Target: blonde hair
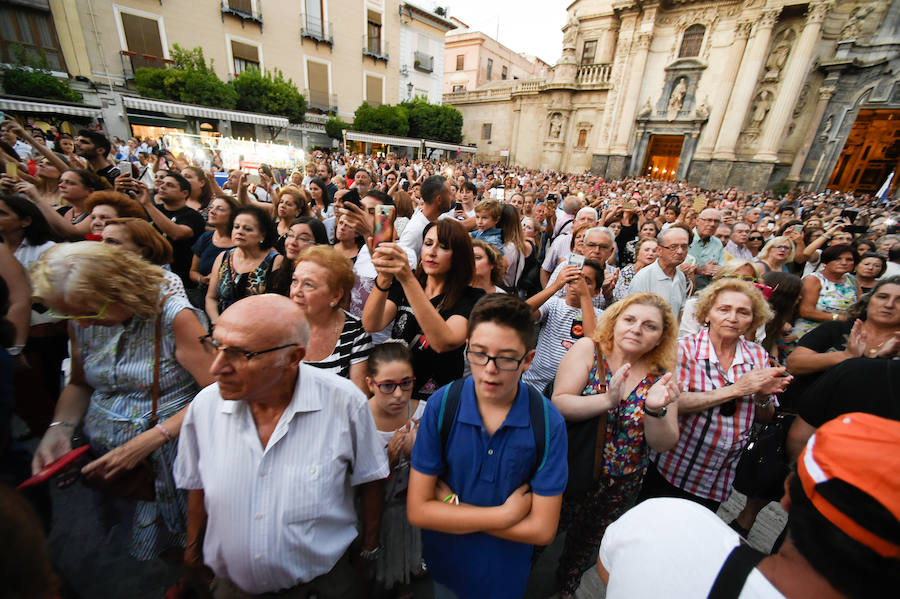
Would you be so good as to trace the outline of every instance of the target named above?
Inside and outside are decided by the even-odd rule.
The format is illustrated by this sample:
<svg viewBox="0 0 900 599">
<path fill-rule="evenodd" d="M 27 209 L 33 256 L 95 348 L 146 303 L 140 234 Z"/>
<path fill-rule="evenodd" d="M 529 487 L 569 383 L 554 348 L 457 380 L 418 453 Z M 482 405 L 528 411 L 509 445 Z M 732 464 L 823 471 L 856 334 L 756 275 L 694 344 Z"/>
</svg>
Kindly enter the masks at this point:
<svg viewBox="0 0 900 599">
<path fill-rule="evenodd" d="M 642 357 L 648 362 L 651 369 L 662 371 L 671 371 L 674 367 L 676 360 L 678 324 L 668 303 L 661 297 L 652 293 L 633 293 L 614 303 L 603 312 L 599 323 L 591 336 L 592 340 L 598 343 L 604 352 L 609 353 L 613 350 L 615 324 L 623 312 L 632 305 L 644 305 L 657 308 L 662 316 L 663 330 L 658 344 Z"/>
<path fill-rule="evenodd" d="M 499 222 L 502 212 L 502 205 L 498 200 L 492 199 L 483 199 L 475 205 L 474 210 L 477 213 L 485 213 Z"/>
<path fill-rule="evenodd" d="M 789 237 L 783 236 L 776 236 L 766 242 L 759 252 L 756 258 L 759 260 L 763 260 L 768 258 L 768 254 L 774 244 L 781 242 L 789 242 L 791 249 L 789 254 L 785 261 L 785 263 L 793 261 L 796 247 L 793 241 Z"/>
<path fill-rule="evenodd" d="M 73 243 L 58 244 L 46 251 L 31 268 L 30 273 L 34 290 L 34 298 L 38 301 L 51 304 L 60 300 L 70 304 L 82 304 L 99 307 L 104 302 L 121 305 L 131 310 L 140 318 L 150 318 L 160 311 L 161 287 L 164 280 L 162 269 L 145 261 L 135 253 L 121 250 L 102 243 L 85 241 Z"/>
<path fill-rule="evenodd" d="M 331 183 L 332 183 L 338 187 L 338 189 L 347 189 L 346 179 L 342 176 L 336 175 L 331 179 Z"/>
<path fill-rule="evenodd" d="M 743 333 L 755 331 L 761 326 L 773 318 L 774 314 L 760 291 L 751 283 L 739 279 L 725 278 L 713 282 L 703 290 L 700 294 L 695 307 L 695 317 L 698 322 L 705 323 L 710 311 L 720 293 L 727 291 L 732 291 L 745 294 L 751 301 L 752 306 L 753 320 Z"/>
<path fill-rule="evenodd" d="M 352 261 L 334 248 L 326 245 L 315 245 L 302 251 L 297 258 L 296 265 L 306 261 L 314 263 L 327 270 L 327 284 L 331 291 L 339 290 L 343 292 L 339 305 L 343 308 L 349 307 L 352 288 L 355 282 L 355 278 Z"/>
<path fill-rule="evenodd" d="M 298 211 L 297 217 L 304 216 L 309 214 L 309 206 L 311 199 L 306 191 L 299 187 L 291 185 L 284 185 L 278 192 L 273 207 L 273 219 L 278 220 L 278 206 L 283 199 L 285 195 L 289 196 L 293 199 Z"/>
<path fill-rule="evenodd" d="M 742 259 L 733 259 L 725 262 L 716 274 L 714 278 L 716 280 L 729 277 L 742 268 L 748 267 L 755 272 L 757 272 L 751 261 Z"/>
</svg>

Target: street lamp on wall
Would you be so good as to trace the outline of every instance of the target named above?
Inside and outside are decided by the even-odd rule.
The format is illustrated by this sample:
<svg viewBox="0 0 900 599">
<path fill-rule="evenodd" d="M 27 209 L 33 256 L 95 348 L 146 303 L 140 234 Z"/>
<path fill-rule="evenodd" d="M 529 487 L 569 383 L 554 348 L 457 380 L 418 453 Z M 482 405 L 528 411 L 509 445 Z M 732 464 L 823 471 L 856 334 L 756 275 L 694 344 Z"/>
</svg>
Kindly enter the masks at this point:
<svg viewBox="0 0 900 599">
<path fill-rule="evenodd" d="M 408 95 L 408 99 L 411 100 L 412 98 L 412 94 L 414 86 L 415 85 L 411 82 L 410 81 L 407 85 Z"/>
</svg>

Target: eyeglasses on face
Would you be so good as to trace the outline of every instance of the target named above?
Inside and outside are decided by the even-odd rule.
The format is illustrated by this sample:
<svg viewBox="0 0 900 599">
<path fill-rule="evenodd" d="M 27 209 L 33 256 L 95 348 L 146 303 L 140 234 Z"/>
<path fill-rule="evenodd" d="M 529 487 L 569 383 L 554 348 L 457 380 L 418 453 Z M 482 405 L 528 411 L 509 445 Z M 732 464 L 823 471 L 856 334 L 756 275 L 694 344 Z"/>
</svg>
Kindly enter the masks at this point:
<svg viewBox="0 0 900 599">
<path fill-rule="evenodd" d="M 791 251 L 791 247 L 787 246 L 780 245 L 777 245 L 770 248 L 773 250 Z"/>
<path fill-rule="evenodd" d="M 300 346 L 296 343 L 292 343 L 257 351 L 250 351 L 239 348 L 224 346 L 214 339 L 211 334 L 207 334 L 198 338 L 201 343 L 206 348 L 216 353 L 223 353 L 226 360 L 231 363 L 240 361 L 247 362 L 257 356 L 295 346 Z"/>
<path fill-rule="evenodd" d="M 689 247 L 689 244 L 671 244 L 669 245 L 658 245 L 658 247 L 672 251 L 688 251 Z"/>
<path fill-rule="evenodd" d="M 602 249 L 611 249 L 612 246 L 608 244 L 602 244 L 591 242 L 583 242 L 584 248 L 593 249 L 597 248 Z"/>
<path fill-rule="evenodd" d="M 763 238 L 761 237 L 752 236 L 748 238 L 748 241 L 763 241 Z"/>
<path fill-rule="evenodd" d="M 59 313 L 50 308 L 47 310 L 47 315 L 53 318 L 59 319 L 76 320 L 98 319 L 102 319 L 105 315 L 110 302 L 111 301 L 107 300 L 97 314 L 85 315 L 72 315 Z"/>
<path fill-rule="evenodd" d="M 486 366 L 489 362 L 493 361 L 495 365 L 499 370 L 508 371 L 513 371 L 517 370 L 527 355 L 520 358 L 515 358 L 503 356 L 491 356 L 483 352 L 467 349 L 466 356 L 471 364 L 479 366 Z"/>
<path fill-rule="evenodd" d="M 726 274 L 721 278 L 736 279 L 755 283 L 758 279 L 754 276 L 743 275 L 731 274 Z"/>
<path fill-rule="evenodd" d="M 294 240 L 305 243 L 311 243 L 315 240 L 311 237 L 303 234 L 299 235 L 296 235 L 289 233 L 285 235 L 285 240 Z"/>
<path fill-rule="evenodd" d="M 412 389 L 415 382 L 415 377 L 409 377 L 396 381 L 374 381 L 379 391 L 385 394 L 393 394 L 398 386 L 403 391 L 408 391 Z"/>
</svg>

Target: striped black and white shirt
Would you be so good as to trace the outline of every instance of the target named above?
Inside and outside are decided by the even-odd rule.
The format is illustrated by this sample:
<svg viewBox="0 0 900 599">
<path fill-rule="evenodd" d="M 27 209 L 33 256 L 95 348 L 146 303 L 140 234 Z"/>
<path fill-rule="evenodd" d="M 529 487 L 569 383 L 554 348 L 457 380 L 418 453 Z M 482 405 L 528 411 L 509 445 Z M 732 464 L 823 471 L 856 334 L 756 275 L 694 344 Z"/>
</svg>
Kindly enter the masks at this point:
<svg viewBox="0 0 900 599">
<path fill-rule="evenodd" d="M 304 361 L 304 363 L 345 378 L 349 378 L 351 365 L 366 361 L 373 347 L 371 335 L 364 330 L 360 320 L 344 310 L 345 318 L 344 325 L 336 346 L 330 355 L 319 361 Z"/>
</svg>

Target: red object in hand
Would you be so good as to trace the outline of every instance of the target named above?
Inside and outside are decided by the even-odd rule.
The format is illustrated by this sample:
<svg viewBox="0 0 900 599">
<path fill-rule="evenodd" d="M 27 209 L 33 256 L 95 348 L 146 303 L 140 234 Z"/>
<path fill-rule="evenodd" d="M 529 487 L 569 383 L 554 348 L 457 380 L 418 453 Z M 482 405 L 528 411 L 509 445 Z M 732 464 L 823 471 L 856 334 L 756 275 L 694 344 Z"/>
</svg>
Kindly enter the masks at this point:
<svg viewBox="0 0 900 599">
<path fill-rule="evenodd" d="M 53 476 L 63 471 L 88 452 L 90 449 L 90 445 L 84 445 L 68 452 L 57 460 L 46 466 L 40 471 L 19 485 L 16 490 L 22 490 L 42 483 L 49 479 Z"/>
</svg>

